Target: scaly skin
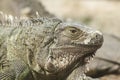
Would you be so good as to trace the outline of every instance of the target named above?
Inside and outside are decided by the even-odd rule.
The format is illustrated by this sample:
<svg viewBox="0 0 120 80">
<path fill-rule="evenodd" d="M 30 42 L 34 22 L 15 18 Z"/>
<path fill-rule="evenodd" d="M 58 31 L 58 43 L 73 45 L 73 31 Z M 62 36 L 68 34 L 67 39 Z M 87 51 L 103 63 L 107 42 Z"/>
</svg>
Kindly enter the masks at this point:
<svg viewBox="0 0 120 80">
<path fill-rule="evenodd" d="M 5 24 L 1 22 L 2 23 L 0 27 L 0 45 L 1 45 L 0 49 L 4 51 L 0 51 L 0 54 L 6 56 L 5 59 L 7 60 L 3 60 L 1 63 L 2 68 L 0 74 L 0 80 L 90 80 L 82 76 L 84 73 L 85 64 L 86 64 L 90 57 L 92 57 L 95 53 L 101 46 L 103 42 L 103 37 L 101 33 L 100 32 L 87 27 L 80 24 L 75 23 L 63 22 L 60 20 L 56 18 L 33 18 L 35 19 L 22 20 L 14 22 L 15 21 L 10 21 L 10 24 L 8 23 Z M 76 71 L 80 70 L 77 73 L 81 74 L 76 76 Z M 7 63 L 7 66 L 3 65 Z"/>
</svg>

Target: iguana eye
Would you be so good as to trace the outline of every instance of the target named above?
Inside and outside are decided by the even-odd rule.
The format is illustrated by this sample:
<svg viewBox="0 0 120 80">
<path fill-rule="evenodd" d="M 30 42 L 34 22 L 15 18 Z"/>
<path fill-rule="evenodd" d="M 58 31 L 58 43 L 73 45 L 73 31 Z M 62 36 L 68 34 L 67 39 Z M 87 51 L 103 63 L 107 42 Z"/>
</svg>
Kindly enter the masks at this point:
<svg viewBox="0 0 120 80">
<path fill-rule="evenodd" d="M 74 39 L 78 38 L 81 33 L 81 30 L 77 28 L 68 26 L 68 27 L 65 28 L 63 32 L 64 35 L 70 38 Z"/>
<path fill-rule="evenodd" d="M 69 31 L 73 34 L 77 33 L 77 30 L 73 28 L 72 27 Z"/>
</svg>

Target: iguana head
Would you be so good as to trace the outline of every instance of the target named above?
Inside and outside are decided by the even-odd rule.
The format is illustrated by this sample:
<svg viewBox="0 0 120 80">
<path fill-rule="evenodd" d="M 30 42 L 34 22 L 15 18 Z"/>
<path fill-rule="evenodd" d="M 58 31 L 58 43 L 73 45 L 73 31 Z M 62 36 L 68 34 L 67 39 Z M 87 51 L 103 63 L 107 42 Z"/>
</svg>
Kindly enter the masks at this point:
<svg viewBox="0 0 120 80">
<path fill-rule="evenodd" d="M 51 44 L 50 42 L 49 47 L 46 48 L 46 50 L 42 50 L 42 51 L 47 52 L 46 59 L 41 59 L 46 61 L 41 61 L 40 56 L 38 56 L 38 63 L 41 68 L 45 70 L 45 72 L 49 73 L 50 74 L 59 74 L 64 73 L 68 74 L 74 70 L 74 69 L 78 67 L 86 64 L 90 57 L 91 58 L 95 54 L 96 50 L 100 48 L 103 42 L 103 37 L 101 33 L 101 32 L 94 30 L 88 27 L 84 26 L 80 24 L 72 23 L 66 23 L 60 22 L 62 23 L 57 24 L 56 28 L 55 28 L 53 33 L 52 34 Z"/>
</svg>

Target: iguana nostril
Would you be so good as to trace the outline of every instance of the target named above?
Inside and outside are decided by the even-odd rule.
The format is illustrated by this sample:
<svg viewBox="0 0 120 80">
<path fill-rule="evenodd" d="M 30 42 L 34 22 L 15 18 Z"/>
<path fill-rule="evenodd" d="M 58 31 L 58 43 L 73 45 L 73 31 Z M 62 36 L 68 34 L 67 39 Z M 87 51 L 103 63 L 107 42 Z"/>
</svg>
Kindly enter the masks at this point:
<svg viewBox="0 0 120 80">
<path fill-rule="evenodd" d="M 98 39 L 102 36 L 98 34 L 96 34 L 95 38 L 96 36 L 96 39 Z"/>
<path fill-rule="evenodd" d="M 97 33 L 95 33 L 92 40 L 95 40 L 93 41 L 94 43 L 95 44 L 102 44 L 103 40 L 103 36 L 101 34 Z"/>
<path fill-rule="evenodd" d="M 98 38 L 98 35 L 96 35 L 96 38 Z"/>
<path fill-rule="evenodd" d="M 97 33 L 96 34 L 96 39 L 98 39 L 103 40 L 103 36 Z"/>
</svg>

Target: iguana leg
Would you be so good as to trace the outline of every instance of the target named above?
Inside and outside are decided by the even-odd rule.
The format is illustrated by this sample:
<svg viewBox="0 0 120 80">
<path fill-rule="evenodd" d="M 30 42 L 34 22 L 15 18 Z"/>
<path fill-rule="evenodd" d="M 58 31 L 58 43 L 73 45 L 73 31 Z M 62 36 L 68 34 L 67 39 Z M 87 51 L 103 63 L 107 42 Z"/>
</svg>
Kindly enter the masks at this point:
<svg viewBox="0 0 120 80">
<path fill-rule="evenodd" d="M 73 71 L 71 75 L 70 73 L 70 76 L 66 79 L 69 80 L 98 80 L 100 79 L 95 79 L 88 77 L 84 74 L 84 70 L 86 70 L 84 68 L 86 67 L 79 67 Z"/>
<path fill-rule="evenodd" d="M 71 75 L 70 73 L 70 76 L 66 79 L 69 80 L 84 80 L 86 76 L 84 74 L 84 69 L 83 68 L 85 67 L 79 67 L 73 71 Z"/>
</svg>

